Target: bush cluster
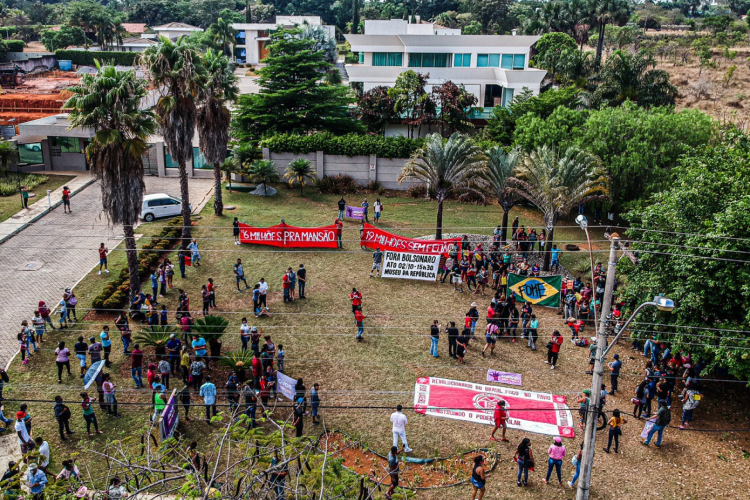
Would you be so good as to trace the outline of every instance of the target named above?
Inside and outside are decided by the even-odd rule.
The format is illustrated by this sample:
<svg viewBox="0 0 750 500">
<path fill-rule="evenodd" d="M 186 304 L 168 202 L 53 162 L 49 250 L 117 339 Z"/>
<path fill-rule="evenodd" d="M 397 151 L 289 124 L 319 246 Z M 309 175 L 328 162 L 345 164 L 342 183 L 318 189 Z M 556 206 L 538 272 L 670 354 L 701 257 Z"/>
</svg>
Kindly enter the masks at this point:
<svg viewBox="0 0 750 500">
<path fill-rule="evenodd" d="M 338 195 L 349 194 L 353 194 L 357 192 L 358 188 L 353 177 L 349 175 L 342 174 L 338 174 L 334 176 L 325 176 L 320 179 L 317 184 L 320 193 L 325 194 L 334 194 Z"/>
<path fill-rule="evenodd" d="M 158 237 L 143 245 L 138 255 L 140 276 L 144 280 L 158 264 L 165 250 L 171 249 L 178 243 L 181 232 L 182 218 L 178 217 L 173 219 L 163 228 Z M 92 307 L 96 309 L 119 309 L 128 298 L 129 294 L 129 275 L 127 267 L 121 271 L 118 277 L 108 283 L 102 292 L 93 300 Z"/>
<path fill-rule="evenodd" d="M 135 58 L 140 54 L 133 52 L 97 51 L 71 50 L 61 50 L 54 51 L 58 60 L 70 60 L 72 64 L 81 65 L 93 66 L 95 59 L 103 63 L 112 63 L 116 65 L 131 66 L 135 65 Z"/>
<path fill-rule="evenodd" d="M 19 186 L 27 186 L 30 190 L 49 180 L 48 176 L 36 174 L 27 174 L 19 181 L 14 177 L 7 177 L 0 180 L 0 196 L 10 196 L 19 194 Z"/>
<path fill-rule="evenodd" d="M 280 134 L 261 140 L 260 147 L 268 147 L 270 151 L 279 153 L 286 152 L 297 154 L 306 154 L 321 151 L 326 154 L 332 155 L 355 156 L 364 156 L 375 155 L 381 158 L 408 158 L 425 143 L 423 139 L 411 139 L 404 137 L 389 137 L 353 134 L 337 136 L 329 133 L 318 133 L 309 135 Z"/>
<path fill-rule="evenodd" d="M 25 44 L 23 40 L 5 40 L 4 42 L 7 48 L 8 52 L 23 52 Z"/>
</svg>

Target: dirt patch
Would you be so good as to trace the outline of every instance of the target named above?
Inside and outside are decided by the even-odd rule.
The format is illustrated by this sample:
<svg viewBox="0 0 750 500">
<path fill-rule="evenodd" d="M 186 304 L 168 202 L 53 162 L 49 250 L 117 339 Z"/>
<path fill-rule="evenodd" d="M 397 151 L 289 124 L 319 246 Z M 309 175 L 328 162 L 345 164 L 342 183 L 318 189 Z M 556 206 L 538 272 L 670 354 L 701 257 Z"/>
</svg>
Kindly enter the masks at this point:
<svg viewBox="0 0 750 500">
<path fill-rule="evenodd" d="M 452 457 L 436 459 L 427 463 L 414 463 L 401 459 L 399 479 L 403 486 L 412 489 L 449 487 L 465 483 L 471 474 L 474 456 L 484 455 L 487 466 L 490 470 L 494 469 L 497 457 L 493 452 L 479 450 L 456 455 Z M 388 468 L 387 460 L 380 455 L 365 447 L 361 443 L 338 432 L 333 432 L 320 437 L 320 445 L 335 457 L 343 459 L 343 465 L 356 473 L 369 479 L 377 484 L 390 485 L 391 481 L 387 472 Z"/>
</svg>

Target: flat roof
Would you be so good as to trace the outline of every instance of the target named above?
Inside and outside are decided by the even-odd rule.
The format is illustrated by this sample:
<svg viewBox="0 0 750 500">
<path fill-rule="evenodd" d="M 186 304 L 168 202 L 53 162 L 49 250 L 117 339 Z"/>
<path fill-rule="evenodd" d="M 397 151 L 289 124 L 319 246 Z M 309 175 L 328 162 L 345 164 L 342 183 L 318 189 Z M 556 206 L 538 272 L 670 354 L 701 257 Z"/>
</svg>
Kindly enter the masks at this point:
<svg viewBox="0 0 750 500">
<path fill-rule="evenodd" d="M 396 46 L 461 47 L 529 47 L 541 38 L 540 36 L 510 35 L 368 35 L 344 35 L 351 45 L 362 46 L 372 45 L 377 46 Z"/>
</svg>

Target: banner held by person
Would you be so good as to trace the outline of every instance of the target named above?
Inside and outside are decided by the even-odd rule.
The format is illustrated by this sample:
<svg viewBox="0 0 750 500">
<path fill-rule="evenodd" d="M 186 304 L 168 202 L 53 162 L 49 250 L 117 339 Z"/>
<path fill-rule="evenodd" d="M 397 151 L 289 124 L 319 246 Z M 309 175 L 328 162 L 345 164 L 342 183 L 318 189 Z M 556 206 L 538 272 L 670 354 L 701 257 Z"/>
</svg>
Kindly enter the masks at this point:
<svg viewBox="0 0 750 500">
<path fill-rule="evenodd" d="M 88 389 L 102 370 L 105 363 L 103 359 L 94 363 L 90 366 L 83 378 L 84 389 Z"/>
<path fill-rule="evenodd" d="M 386 251 L 384 254 L 384 261 L 381 276 L 383 278 L 395 278 L 430 281 L 436 281 L 441 257 L 440 255 L 431 255 Z"/>
<path fill-rule="evenodd" d="M 336 229 L 335 225 L 308 228 L 296 227 L 283 223 L 265 228 L 260 228 L 241 223 L 239 225 L 241 243 L 273 246 L 285 248 L 337 248 Z"/>
<path fill-rule="evenodd" d="M 167 401 L 161 415 L 161 424 L 160 428 L 161 432 L 161 439 L 167 439 L 172 437 L 179 421 L 179 413 L 176 402 L 176 389 L 174 389 Z"/>
<path fill-rule="evenodd" d="M 505 407 L 508 412 L 507 428 L 547 435 L 571 438 L 575 437 L 573 418 L 564 396 L 526 391 L 521 389 L 509 388 L 431 377 L 419 377 L 415 385 L 414 407 L 415 412 L 427 415 L 489 425 L 494 425 L 493 415 L 496 405 L 501 401 L 505 401 Z"/>
<path fill-rule="evenodd" d="M 290 400 L 294 401 L 295 392 L 296 380 L 288 376 L 281 372 L 277 372 L 278 392 Z"/>
<path fill-rule="evenodd" d="M 511 385 L 522 386 L 522 375 L 517 373 L 513 373 L 497 371 L 492 369 L 488 369 L 487 376 L 487 381 L 501 383 Z"/>
<path fill-rule="evenodd" d="M 374 250 L 378 248 L 384 251 L 404 252 L 435 255 L 440 254 L 447 255 L 452 244 L 457 245 L 457 252 L 460 252 L 461 244 L 461 239 L 457 238 L 437 240 L 426 240 L 404 237 L 390 233 L 366 223 L 363 226 L 360 245 L 363 247 Z"/>
<path fill-rule="evenodd" d="M 346 205 L 345 212 L 345 217 L 351 219 L 360 220 L 364 220 L 365 216 L 365 209 L 362 207 L 357 207 Z"/>
<path fill-rule="evenodd" d="M 529 277 L 511 273 L 508 276 L 508 288 L 516 294 L 519 302 L 528 302 L 535 305 L 551 307 L 559 307 L 560 299 L 560 291 L 563 278 L 559 275 L 540 277 Z"/>
</svg>

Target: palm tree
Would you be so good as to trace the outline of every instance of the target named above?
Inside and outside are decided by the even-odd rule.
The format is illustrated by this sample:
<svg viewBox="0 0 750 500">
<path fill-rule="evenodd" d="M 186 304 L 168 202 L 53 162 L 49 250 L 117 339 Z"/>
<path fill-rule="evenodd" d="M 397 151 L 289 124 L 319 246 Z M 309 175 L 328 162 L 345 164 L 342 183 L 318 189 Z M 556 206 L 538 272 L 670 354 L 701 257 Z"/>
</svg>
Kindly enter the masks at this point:
<svg viewBox="0 0 750 500">
<path fill-rule="evenodd" d="M 568 148 L 561 157 L 553 147 L 545 145 L 523 157 L 517 166 L 515 176 L 508 181 L 514 193 L 528 200 L 543 212 L 544 224 L 548 234 L 544 257 L 544 272 L 549 270 L 551 248 L 553 243 L 554 229 L 558 221 L 569 214 L 571 209 L 589 200 L 605 197 L 609 194 L 608 181 L 600 158 L 574 147 Z"/>
<path fill-rule="evenodd" d="M 487 180 L 489 187 L 494 193 L 503 212 L 502 225 L 502 242 L 507 241 L 507 232 L 509 212 L 515 205 L 517 200 L 510 186 L 508 180 L 512 177 L 520 156 L 520 149 L 514 148 L 507 152 L 500 146 L 496 146 L 487 151 L 488 163 Z"/>
<path fill-rule="evenodd" d="M 212 38 L 214 44 L 220 46 L 222 54 L 232 57 L 233 52 L 233 48 L 236 43 L 236 32 L 229 21 L 225 21 L 222 17 L 218 18 L 216 23 L 210 26 L 208 31 Z"/>
<path fill-rule="evenodd" d="M 631 10 L 631 3 L 627 0 L 592 0 L 591 6 L 592 12 L 592 16 L 598 29 L 598 37 L 595 64 L 597 69 L 601 66 L 601 62 L 604 42 L 605 26 L 609 23 L 621 24 L 628 21 Z"/>
<path fill-rule="evenodd" d="M 156 131 L 155 115 L 149 110 L 140 109 L 141 100 L 147 96 L 147 81 L 136 78 L 134 71 L 119 71 L 110 65 L 103 66 L 97 61 L 97 74 L 83 74 L 79 84 L 69 89 L 73 94 L 64 105 L 70 112 L 70 128 L 86 128 L 94 130 L 94 135 L 86 149 L 86 154 L 94 174 L 100 182 L 103 208 L 112 224 L 123 224 L 131 299 L 140 291 L 140 280 L 134 228 L 141 210 L 144 189 L 142 156 L 148 149 L 147 138 Z"/>
<path fill-rule="evenodd" d="M 205 82 L 199 95 L 199 102 L 197 119 L 200 150 L 208 162 L 213 164 L 214 182 L 214 205 L 215 215 L 221 216 L 223 211 L 222 190 L 221 186 L 222 176 L 221 165 L 226 158 L 229 139 L 229 128 L 231 120 L 231 113 L 227 104 L 236 100 L 238 94 L 237 79 L 233 73 L 229 58 L 209 48 L 200 60 L 206 72 Z"/>
<path fill-rule="evenodd" d="M 187 162 L 192 161 L 193 155 L 192 139 L 194 134 L 197 115 L 196 102 L 200 92 L 205 73 L 196 49 L 186 43 L 184 37 L 180 37 L 176 42 L 161 36 L 158 43 L 147 48 L 141 56 L 140 63 L 149 72 L 151 81 L 155 88 L 161 89 L 162 94 L 158 100 L 155 109 L 161 132 L 171 157 L 179 165 L 183 225 L 182 229 L 183 249 L 190 238 L 191 218 L 188 187 Z"/>
<path fill-rule="evenodd" d="M 397 179 L 399 183 L 411 178 L 427 184 L 428 190 L 437 199 L 438 207 L 436 229 L 436 239 L 442 239 L 442 225 L 443 203 L 450 195 L 460 195 L 470 191 L 474 191 L 485 184 L 484 178 L 487 171 L 487 158 L 468 136 L 455 132 L 446 141 L 437 133 L 428 135 L 424 146 L 413 154 L 411 158 L 403 168 Z"/>
<path fill-rule="evenodd" d="M 271 182 L 278 182 L 280 178 L 274 162 L 270 160 L 255 160 L 250 166 L 248 172 L 252 179 L 257 182 L 258 181 L 262 183 L 264 188 L 262 192 L 265 197 L 267 184 Z"/>
<path fill-rule="evenodd" d="M 300 187 L 300 194 L 303 195 L 303 189 L 306 184 L 311 183 L 315 183 L 317 179 L 317 173 L 309 160 L 301 158 L 293 161 L 287 166 L 284 177 L 288 182 L 289 186 L 292 187 L 297 183 Z"/>
<path fill-rule="evenodd" d="M 602 103 L 609 106 L 618 106 L 627 100 L 635 101 L 642 107 L 665 106 L 674 105 L 679 91 L 671 84 L 669 75 L 665 70 L 655 69 L 656 63 L 651 55 L 642 50 L 634 54 L 617 50 L 612 56 L 608 58 L 601 72 L 602 82 L 593 94 L 593 103 L 598 104 Z"/>
</svg>

